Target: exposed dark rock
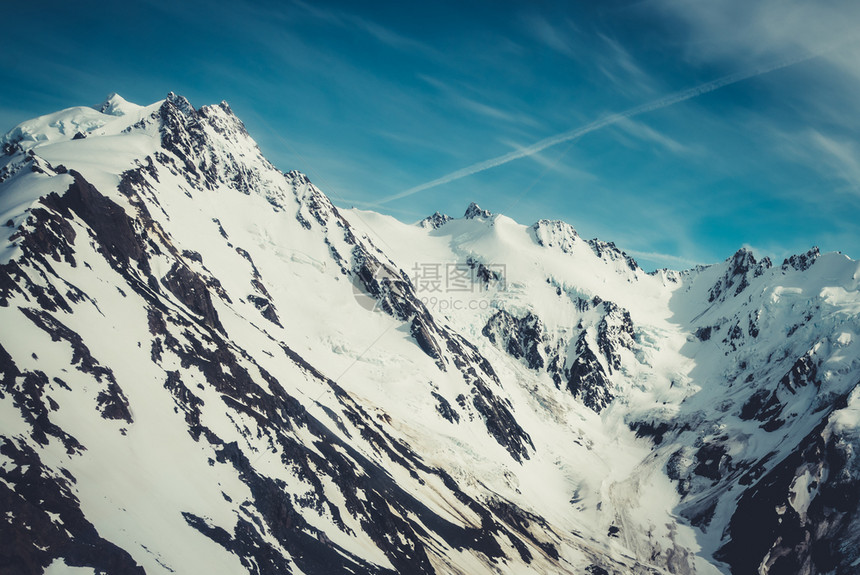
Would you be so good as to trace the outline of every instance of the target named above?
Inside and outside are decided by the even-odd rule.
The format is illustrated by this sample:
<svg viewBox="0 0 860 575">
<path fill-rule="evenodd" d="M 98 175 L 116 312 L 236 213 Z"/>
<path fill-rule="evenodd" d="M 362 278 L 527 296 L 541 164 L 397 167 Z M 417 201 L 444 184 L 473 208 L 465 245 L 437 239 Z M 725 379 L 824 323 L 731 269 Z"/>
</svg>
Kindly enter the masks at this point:
<svg viewBox="0 0 860 575">
<path fill-rule="evenodd" d="M 754 315 L 750 314 L 749 321 L 748 331 L 749 335 L 754 338 L 758 337 L 760 331 L 758 325 L 758 321 L 759 314 Z"/>
<path fill-rule="evenodd" d="M 476 203 L 472 202 L 468 207 L 464 214 L 464 219 L 472 219 L 479 218 L 484 219 L 492 217 L 493 214 L 489 211 L 480 208 Z"/>
<path fill-rule="evenodd" d="M 585 338 L 584 331 L 576 344 L 578 356 L 569 369 L 568 373 L 567 388 L 574 396 L 578 398 L 588 407 L 599 414 L 614 398 L 612 391 L 612 385 L 597 357 L 588 344 Z"/>
<path fill-rule="evenodd" d="M 491 317 L 481 332 L 492 343 L 515 358 L 523 360 L 530 369 L 540 369 L 544 367 L 544 359 L 540 352 L 541 346 L 544 341 L 543 326 L 539 318 L 530 312 L 522 318 L 517 318 L 504 310 L 499 310 Z"/>
<path fill-rule="evenodd" d="M 712 335 L 713 326 L 707 326 L 696 329 L 695 336 L 701 341 L 708 341 Z"/>
<path fill-rule="evenodd" d="M 777 397 L 775 392 L 770 392 L 765 389 L 759 389 L 751 396 L 743 406 L 740 413 L 741 420 L 749 420 L 754 418 L 760 421 L 767 421 L 778 415 L 782 408 L 782 406 Z"/>
<path fill-rule="evenodd" d="M 76 365 L 79 370 L 93 376 L 98 382 L 106 384 L 104 389 L 98 395 L 98 408 L 104 418 L 111 419 L 120 419 L 129 423 L 133 423 L 127 400 L 116 380 L 111 369 L 103 366 L 94 358 L 80 336 L 49 313 L 39 310 L 27 308 L 18 308 L 27 317 L 38 327 L 50 335 L 53 341 L 65 341 L 70 344 L 73 353 L 70 365 Z"/>
<path fill-rule="evenodd" d="M 790 369 L 772 390 L 761 388 L 751 395 L 742 408 L 740 414 L 741 419 L 747 420 L 754 419 L 763 422 L 762 429 L 771 432 L 780 428 L 786 423 L 782 415 L 786 403 L 790 397 L 797 394 L 799 390 L 811 384 L 816 388 L 820 388 L 821 384 L 817 375 L 817 364 L 811 351 L 797 359 Z"/>
<path fill-rule="evenodd" d="M 198 252 L 190 250 L 183 250 L 182 253 L 183 257 L 191 261 L 203 264 L 202 255 Z"/>
<path fill-rule="evenodd" d="M 691 525 L 698 527 L 705 532 L 713 519 L 716 509 L 717 502 L 716 498 L 711 499 L 707 499 L 695 505 L 688 507 L 683 511 L 683 515 L 689 519 Z"/>
<path fill-rule="evenodd" d="M 213 222 L 217 225 L 220 235 L 225 239 L 229 239 L 228 235 L 224 229 L 221 223 L 217 218 L 213 218 Z"/>
<path fill-rule="evenodd" d="M 75 478 L 68 474 L 64 477 L 45 467 L 35 451 L 18 440 L 0 436 L 0 453 L 12 462 L 11 467 L 0 466 L 0 509 L 14 517 L 14 521 L 3 520 L 3 535 L 0 539 L 0 572 L 19 575 L 41 575 L 55 558 L 62 558 L 65 564 L 71 567 L 88 567 L 98 572 L 122 575 L 141 575 L 145 572 L 134 560 L 128 552 L 102 537 L 82 512 L 72 486 Z"/>
<path fill-rule="evenodd" d="M 128 401 L 118 384 L 114 382 L 109 382 L 104 390 L 100 391 L 97 397 L 97 408 L 105 419 L 121 419 L 131 424 L 132 418 L 129 408 Z"/>
<path fill-rule="evenodd" d="M 202 317 L 204 324 L 219 331 L 224 332 L 206 285 L 200 276 L 181 263 L 176 261 L 162 280 L 162 284 L 172 293 L 191 311 Z"/>
<path fill-rule="evenodd" d="M 368 294 L 379 301 L 378 307 L 390 315 L 404 321 L 411 320 L 416 314 L 426 317 L 425 325 L 433 322 L 423 303 L 415 296 L 411 283 L 408 279 L 390 265 L 379 261 L 376 257 L 366 251 L 363 247 L 355 246 L 353 250 L 353 272 Z"/>
<path fill-rule="evenodd" d="M 64 261 L 76 267 L 76 261 L 73 255 L 73 247 L 77 234 L 67 220 L 52 209 L 36 208 L 30 209 L 27 227 L 22 226 L 10 239 L 14 241 L 20 239 L 20 246 L 26 257 L 31 258 L 41 263 L 46 270 L 53 271 L 50 265 L 43 256 L 49 256 L 56 262 Z M 53 209 L 52 200 L 57 196 L 53 194 L 40 200 L 41 204 Z"/>
<path fill-rule="evenodd" d="M 422 227 L 432 229 L 437 229 L 453 219 L 453 218 L 445 214 L 442 214 L 438 211 L 433 214 L 420 221 L 419 224 Z"/>
<path fill-rule="evenodd" d="M 7 156 L 11 156 L 23 150 L 20 146 L 20 141 L 17 142 L 13 141 L 4 142 L 2 146 L 2 150 L 3 154 Z"/>
<path fill-rule="evenodd" d="M 797 255 L 793 255 L 783 261 L 782 268 L 784 271 L 790 268 L 798 271 L 806 271 L 812 266 L 820 255 L 818 247 L 813 247 L 806 253 Z"/>
<path fill-rule="evenodd" d="M 487 503 L 496 516 L 522 536 L 529 540 L 549 557 L 555 560 L 559 559 L 558 551 L 553 543 L 539 540 L 533 531 L 551 536 L 554 532 L 543 518 L 528 512 L 509 502 L 499 499 L 492 499 Z M 523 545 L 515 545 L 524 561 L 528 562 L 532 555 Z M 512 544 L 516 540 L 510 537 Z M 531 528 L 534 523 L 536 529 Z"/>
<path fill-rule="evenodd" d="M 636 261 L 624 252 L 617 248 L 614 242 L 605 242 L 596 238 L 594 239 L 586 240 L 586 242 L 598 258 L 605 259 L 611 261 L 624 261 L 627 267 L 634 272 L 640 269 Z"/>
<path fill-rule="evenodd" d="M 477 386 L 473 391 L 472 404 L 483 417 L 489 433 L 499 443 L 508 449 L 509 453 L 518 461 L 529 458 L 527 444 L 533 451 L 534 447 L 527 433 L 522 429 L 508 409 L 501 404 L 494 396 L 486 392 L 487 390 Z"/>
<path fill-rule="evenodd" d="M 52 312 L 60 310 L 71 313 L 71 309 L 65 298 L 58 292 L 53 283 L 46 278 L 48 273 L 55 275 L 49 264 L 41 256 L 33 259 L 41 259 L 40 263 L 35 263 L 39 267 L 30 269 L 22 268 L 17 261 L 11 261 L 6 264 L 0 265 L 0 307 L 8 307 L 9 299 L 17 294 L 25 295 L 29 294 L 41 308 Z M 33 274 L 38 279 L 34 282 L 29 273 Z M 46 273 L 44 267 L 52 271 Z"/>
<path fill-rule="evenodd" d="M 750 285 L 750 279 L 761 276 L 772 265 L 769 257 L 757 262 L 752 252 L 746 248 L 742 248 L 726 261 L 727 267 L 725 274 L 710 288 L 708 301 L 713 302 L 730 294 L 736 297 Z"/>
<path fill-rule="evenodd" d="M 49 384 L 49 379 L 42 371 L 26 372 L 20 371 L 9 353 L 0 344 L 0 374 L 2 378 L 0 382 L 0 395 L 7 394 L 11 397 L 19 410 L 23 419 L 31 428 L 30 435 L 35 442 L 42 445 L 49 445 L 48 436 L 54 437 L 61 442 L 69 454 L 77 453 L 84 449 L 77 439 L 66 432 L 51 420 L 50 412 L 54 410 L 46 394 L 46 388 Z"/>
<path fill-rule="evenodd" d="M 436 408 L 438 412 L 443 418 L 452 423 L 459 423 L 460 417 L 456 411 L 444 397 L 435 392 L 431 392 L 431 395 L 437 400 L 437 404 Z"/>
<path fill-rule="evenodd" d="M 264 297 L 256 296 L 250 293 L 247 297 L 250 302 L 260 311 L 262 316 L 276 325 L 283 327 L 280 321 L 273 303 Z"/>
<path fill-rule="evenodd" d="M 631 429 L 636 432 L 636 437 L 651 437 L 655 445 L 663 443 L 664 435 L 672 428 L 669 423 L 665 422 L 654 423 L 642 421 L 644 422 L 636 422 L 630 425 Z"/>
<path fill-rule="evenodd" d="M 466 265 L 474 271 L 474 280 L 479 282 L 480 289 L 487 289 L 491 284 L 501 291 L 506 290 L 505 266 L 491 264 L 487 265 L 469 256 L 466 261 Z"/>
<path fill-rule="evenodd" d="M 668 459 L 665 468 L 667 476 L 676 483 L 676 488 L 679 494 L 684 497 L 690 493 L 691 487 L 691 479 L 688 471 L 691 464 L 692 463 L 685 452 L 686 450 L 682 447 L 673 452 Z"/>
<path fill-rule="evenodd" d="M 780 387 L 788 391 L 794 395 L 800 387 L 805 387 L 811 383 L 817 388 L 822 387 L 817 375 L 817 364 L 813 357 L 812 351 L 800 357 L 793 365 L 791 369 L 782 378 L 779 383 Z"/>
<path fill-rule="evenodd" d="M 70 170 L 70 175 L 74 178 L 74 182 L 63 196 L 59 197 L 54 193 L 49 194 L 44 201 L 50 207 L 61 210 L 69 210 L 81 218 L 93 231 L 96 235 L 99 247 L 114 264 L 122 266 L 130 259 L 142 264 L 146 262 L 145 251 L 135 232 L 133 221 L 119 205 L 100 193 L 76 171 Z"/>
<path fill-rule="evenodd" d="M 444 370 L 444 364 L 442 361 L 442 351 L 431 332 L 429 326 L 424 323 L 420 316 L 416 316 L 413 320 L 410 327 L 410 331 L 413 337 L 419 346 L 425 353 L 436 361 L 440 368 Z"/>
<path fill-rule="evenodd" d="M 621 368 L 621 355 L 620 350 L 624 348 L 632 351 L 634 338 L 634 330 L 632 320 L 629 312 L 620 308 L 612 302 L 603 301 L 604 314 L 598 325 L 597 336 L 598 348 L 606 359 L 610 371 Z"/>
<path fill-rule="evenodd" d="M 256 575 L 271 574 L 276 575 L 281 574 L 288 575 L 292 573 L 290 566 L 291 562 L 270 545 L 266 544 L 265 540 L 254 524 L 240 517 L 235 525 L 233 534 L 218 526 L 211 526 L 205 519 L 188 512 L 181 513 L 190 526 L 237 556 L 244 567 L 252 574 Z"/>
<path fill-rule="evenodd" d="M 754 487 L 745 491 L 729 524 L 727 542 L 715 556 L 730 565 L 733 573 L 762 573 L 769 575 L 788 573 L 854 573 L 860 554 L 860 537 L 857 530 L 860 505 L 860 463 L 855 439 L 824 431 L 828 422 L 826 418 L 800 444 L 795 450 L 755 483 Z M 808 493 L 796 495 L 795 490 L 807 485 Z M 808 477 L 804 482 L 796 483 L 800 476 Z M 846 405 L 843 397 L 836 409 Z"/>
<path fill-rule="evenodd" d="M 472 404 L 483 417 L 488 431 L 511 455 L 517 461 L 529 458 L 529 449 L 534 450 L 534 446 L 528 434 L 519 424 L 509 409 L 491 390 L 484 378 L 488 378 L 497 385 L 500 383 L 498 377 L 489 362 L 469 341 L 455 333 L 445 332 L 447 348 L 455 364 L 462 374 L 466 383 L 472 387 Z"/>
<path fill-rule="evenodd" d="M 718 443 L 708 443 L 699 448 L 695 455 L 696 465 L 693 469 L 693 473 L 716 482 L 720 480 L 726 472 L 731 470 L 731 458 L 727 453 L 726 447 Z"/>
</svg>

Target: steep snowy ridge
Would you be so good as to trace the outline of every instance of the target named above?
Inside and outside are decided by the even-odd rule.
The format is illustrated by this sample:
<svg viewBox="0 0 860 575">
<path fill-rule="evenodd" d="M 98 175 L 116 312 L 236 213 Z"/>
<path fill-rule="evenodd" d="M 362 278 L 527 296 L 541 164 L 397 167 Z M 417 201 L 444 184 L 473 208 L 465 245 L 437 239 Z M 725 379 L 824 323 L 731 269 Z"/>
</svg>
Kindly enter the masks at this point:
<svg viewBox="0 0 860 575">
<path fill-rule="evenodd" d="M 582 240 L 574 228 L 565 222 L 560 221 L 540 220 L 532 226 L 535 241 L 541 246 L 560 249 L 564 254 L 573 254 L 578 243 L 583 243 L 591 249 L 597 258 L 615 262 L 619 261 L 624 263 L 631 272 L 642 272 L 635 260 L 617 248 L 613 242 L 605 242 L 596 238 L 589 240 Z"/>
<path fill-rule="evenodd" d="M 857 386 L 860 382 L 860 266 L 844 256 L 811 251 L 774 266 L 743 249 L 723 263 L 681 272 L 646 273 L 613 243 L 583 239 L 567 223 L 542 220 L 529 227 L 471 204 L 461 219 L 437 213 L 414 226 L 371 212 L 338 209 L 303 173 L 272 167 L 227 103 L 197 109 L 174 93 L 146 108 L 112 95 L 97 108 L 72 108 L 25 122 L 4 136 L 0 174 L 0 491 L 5 513 L 0 546 L 0 570 L 31 574 L 77 566 L 108 573 L 849 573 L 860 558 Z"/>
</svg>

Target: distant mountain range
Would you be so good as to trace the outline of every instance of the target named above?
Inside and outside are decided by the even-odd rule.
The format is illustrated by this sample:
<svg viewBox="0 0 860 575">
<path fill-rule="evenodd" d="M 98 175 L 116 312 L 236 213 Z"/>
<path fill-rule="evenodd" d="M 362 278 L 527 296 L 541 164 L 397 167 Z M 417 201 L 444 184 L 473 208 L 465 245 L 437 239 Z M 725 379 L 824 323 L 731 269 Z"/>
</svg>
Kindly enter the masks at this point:
<svg viewBox="0 0 860 575">
<path fill-rule="evenodd" d="M 860 265 L 841 254 L 810 251 L 777 264 L 743 249 L 719 264 L 683 271 L 646 272 L 613 243 L 582 239 L 567 222 L 543 220 L 528 227 L 471 204 L 461 219 L 437 213 L 412 226 L 370 211 L 337 209 L 301 172 L 282 173 L 267 160 L 226 103 L 198 108 L 174 93 L 144 108 L 112 95 L 101 106 L 71 108 L 22 123 L 0 139 L 0 389 L 0 573 L 451 574 L 509 573 L 574 574 L 849 574 L 860 570 Z"/>
</svg>

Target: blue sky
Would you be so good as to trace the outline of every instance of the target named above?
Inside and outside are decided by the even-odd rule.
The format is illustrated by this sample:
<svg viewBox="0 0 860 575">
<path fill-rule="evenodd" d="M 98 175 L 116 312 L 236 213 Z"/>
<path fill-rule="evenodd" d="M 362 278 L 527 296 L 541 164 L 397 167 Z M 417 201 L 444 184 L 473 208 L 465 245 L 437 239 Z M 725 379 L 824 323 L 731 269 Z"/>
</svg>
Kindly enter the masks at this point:
<svg viewBox="0 0 860 575">
<path fill-rule="evenodd" d="M 459 217 L 471 200 L 527 225 L 541 218 L 568 220 L 584 236 L 614 241 L 648 268 L 681 268 L 723 260 L 743 245 L 777 260 L 814 246 L 860 258 L 860 3 L 850 0 L 810 2 L 791 0 L 536 2 L 428 2 L 183 1 L 67 2 L 47 1 L 5 3 L 0 55 L 0 132 L 32 117 L 75 105 L 97 105 L 111 91 L 141 105 L 158 101 L 170 90 L 185 95 L 196 106 L 227 100 L 276 167 L 304 172 L 339 205 L 379 210 L 411 223 L 437 210 Z"/>
</svg>

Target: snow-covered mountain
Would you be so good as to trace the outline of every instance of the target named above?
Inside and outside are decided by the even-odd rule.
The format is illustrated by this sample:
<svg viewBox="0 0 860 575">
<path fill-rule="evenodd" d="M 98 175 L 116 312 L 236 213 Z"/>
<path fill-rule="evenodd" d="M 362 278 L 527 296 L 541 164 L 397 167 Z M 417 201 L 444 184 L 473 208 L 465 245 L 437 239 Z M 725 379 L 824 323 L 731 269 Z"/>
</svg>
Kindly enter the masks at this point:
<svg viewBox="0 0 860 575">
<path fill-rule="evenodd" d="M 370 211 L 337 209 L 301 172 L 282 173 L 267 161 L 227 104 L 197 108 L 173 93 L 145 108 L 113 95 L 97 108 L 71 108 L 20 124 L 0 140 L 0 494 L 4 515 L 0 536 L 0 573 L 588 573 L 854 573 L 860 564 L 860 342 L 860 265 L 841 254 L 812 251 L 776 265 L 742 249 L 724 262 L 681 272 L 646 272 L 612 243 L 581 238 L 567 222 L 542 220 L 529 227 L 471 204 L 461 219 L 437 213 L 413 226 Z"/>
</svg>

